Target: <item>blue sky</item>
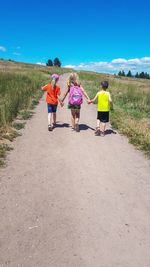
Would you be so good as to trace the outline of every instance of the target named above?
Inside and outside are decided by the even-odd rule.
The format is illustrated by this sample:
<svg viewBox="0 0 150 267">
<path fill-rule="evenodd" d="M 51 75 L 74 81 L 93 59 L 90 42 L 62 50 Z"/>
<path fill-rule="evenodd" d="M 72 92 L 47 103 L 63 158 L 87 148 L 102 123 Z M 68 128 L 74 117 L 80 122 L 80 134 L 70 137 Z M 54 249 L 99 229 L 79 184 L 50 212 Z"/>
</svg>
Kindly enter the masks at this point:
<svg viewBox="0 0 150 267">
<path fill-rule="evenodd" d="M 63 66 L 72 66 L 79 69 L 88 69 L 103 72 L 116 72 L 120 69 L 130 69 L 134 71 L 143 69 L 150 72 L 150 2 L 147 0 L 133 2 L 128 0 L 124 1 L 114 0 L 115 1 L 108 0 L 102 1 L 98 0 L 86 1 L 81 0 L 71 1 L 64 0 L 50 1 L 38 1 L 28 0 L 24 1 L 12 0 L 1 1 L 0 32 L 0 58 L 12 59 L 18 61 L 33 63 L 44 63 L 50 58 L 59 57 L 62 62 Z"/>
</svg>

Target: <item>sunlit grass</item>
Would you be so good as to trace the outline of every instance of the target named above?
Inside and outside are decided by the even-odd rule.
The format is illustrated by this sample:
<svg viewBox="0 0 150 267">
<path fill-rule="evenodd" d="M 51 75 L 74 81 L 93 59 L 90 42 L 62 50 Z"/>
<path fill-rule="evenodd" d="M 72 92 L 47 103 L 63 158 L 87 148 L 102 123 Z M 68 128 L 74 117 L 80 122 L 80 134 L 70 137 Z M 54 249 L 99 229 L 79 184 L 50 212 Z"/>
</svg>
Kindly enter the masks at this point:
<svg viewBox="0 0 150 267">
<path fill-rule="evenodd" d="M 38 105 L 39 101 L 43 94 L 41 87 L 43 84 L 50 82 L 50 75 L 53 73 L 63 74 L 72 70 L 55 67 L 49 67 L 37 65 L 20 63 L 15 62 L 11 61 L 0 60 L 0 140 L 6 139 L 12 142 L 15 137 L 21 134 L 16 131 L 20 129 L 24 126 L 22 123 L 18 123 L 13 122 L 16 118 L 22 120 L 26 120 L 32 117 L 33 113 L 33 109 Z M 6 146 L 1 145 L 0 152 L 5 154 Z M 3 160 L 1 160 L 0 165 L 3 165 Z M 13 126 L 16 130 L 11 127 Z"/>
<path fill-rule="evenodd" d="M 141 79 L 137 81 L 136 79 L 122 78 L 110 75 L 89 73 L 87 72 L 80 72 L 80 78 L 83 85 L 91 98 L 93 98 L 99 89 L 101 81 L 108 80 L 110 85 L 108 90 L 110 91 L 113 99 L 114 105 L 114 112 L 110 111 L 111 124 L 120 132 L 128 137 L 130 142 L 135 145 L 140 149 L 142 149 L 150 158 L 150 80 L 146 81 Z"/>
</svg>

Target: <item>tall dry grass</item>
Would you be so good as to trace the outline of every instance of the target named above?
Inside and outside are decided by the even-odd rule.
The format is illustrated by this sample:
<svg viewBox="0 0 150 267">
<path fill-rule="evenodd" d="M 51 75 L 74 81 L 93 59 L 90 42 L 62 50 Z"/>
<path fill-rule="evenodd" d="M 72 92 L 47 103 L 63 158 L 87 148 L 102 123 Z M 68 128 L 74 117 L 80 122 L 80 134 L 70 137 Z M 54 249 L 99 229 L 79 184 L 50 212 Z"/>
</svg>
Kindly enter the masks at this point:
<svg viewBox="0 0 150 267">
<path fill-rule="evenodd" d="M 85 88 L 89 94 L 92 99 L 99 89 L 101 80 L 108 80 L 110 85 L 108 90 L 110 91 L 113 99 L 114 105 L 114 111 L 110 111 L 111 124 L 122 133 L 128 137 L 130 142 L 135 145 L 142 150 L 150 157 L 150 80 L 144 80 L 140 79 L 140 80 L 129 78 L 122 78 L 115 76 L 95 73 L 81 72 L 79 74 L 83 84 Z"/>
<path fill-rule="evenodd" d="M 71 70 L 61 68 L 53 67 L 48 67 L 30 64 L 19 63 L 10 61 L 0 60 L 0 167 L 4 163 L 3 159 L 6 155 L 6 151 L 9 150 L 9 146 L 5 144 L 5 139 L 13 140 L 17 135 L 16 131 L 11 127 L 14 126 L 13 121 L 19 113 L 23 119 L 28 119 L 31 115 L 31 110 L 39 101 L 43 93 L 40 89 L 42 85 L 50 81 L 50 74 L 55 73 L 62 74 Z M 15 128 L 20 128 L 24 126 L 17 123 Z"/>
<path fill-rule="evenodd" d="M 50 77 L 49 75 L 55 72 L 61 74 L 70 71 L 60 68 L 52 67 L 48 67 L 30 64 L 19 63 L 8 61 L 0 61 L 0 127 L 5 126 L 12 122 L 12 121 L 17 115 L 20 110 L 25 109 L 30 109 L 34 99 L 34 102 L 41 97 L 42 93 L 39 89 L 43 83 L 50 81 Z"/>
</svg>

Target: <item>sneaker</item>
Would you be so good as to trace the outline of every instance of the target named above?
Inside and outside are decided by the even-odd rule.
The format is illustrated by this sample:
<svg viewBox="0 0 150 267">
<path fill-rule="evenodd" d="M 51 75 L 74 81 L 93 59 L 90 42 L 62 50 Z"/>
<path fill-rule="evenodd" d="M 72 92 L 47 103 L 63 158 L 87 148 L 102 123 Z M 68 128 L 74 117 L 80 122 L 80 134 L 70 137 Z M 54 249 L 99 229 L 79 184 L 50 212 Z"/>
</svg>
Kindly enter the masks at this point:
<svg viewBox="0 0 150 267">
<path fill-rule="evenodd" d="M 95 132 L 95 136 L 100 136 L 100 129 L 98 128 L 96 128 Z"/>
<path fill-rule="evenodd" d="M 49 125 L 48 126 L 48 131 L 52 131 L 53 130 L 53 126 Z"/>
<path fill-rule="evenodd" d="M 76 124 L 75 127 L 76 132 L 80 132 L 79 125 L 80 124 Z"/>
</svg>

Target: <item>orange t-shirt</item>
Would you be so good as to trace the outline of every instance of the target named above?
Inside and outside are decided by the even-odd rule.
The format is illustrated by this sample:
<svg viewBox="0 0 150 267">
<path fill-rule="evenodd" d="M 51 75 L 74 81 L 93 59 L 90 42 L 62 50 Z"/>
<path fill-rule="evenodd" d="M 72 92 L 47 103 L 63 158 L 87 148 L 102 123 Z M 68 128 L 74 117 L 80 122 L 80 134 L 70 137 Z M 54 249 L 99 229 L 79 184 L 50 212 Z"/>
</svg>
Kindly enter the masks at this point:
<svg viewBox="0 0 150 267">
<path fill-rule="evenodd" d="M 47 91 L 46 100 L 46 101 L 48 104 L 52 104 L 57 105 L 58 103 L 58 95 L 59 95 L 61 94 L 60 89 L 60 87 L 56 85 L 56 86 L 54 89 L 51 84 L 49 84 L 45 85 L 43 88 L 42 86 L 42 90 Z"/>
</svg>

